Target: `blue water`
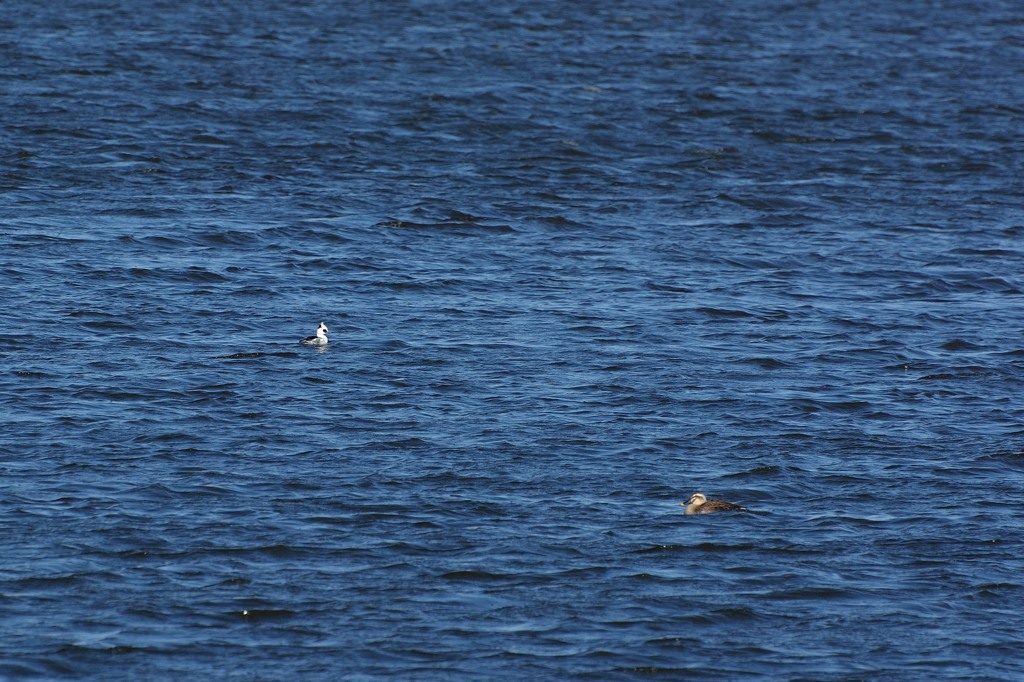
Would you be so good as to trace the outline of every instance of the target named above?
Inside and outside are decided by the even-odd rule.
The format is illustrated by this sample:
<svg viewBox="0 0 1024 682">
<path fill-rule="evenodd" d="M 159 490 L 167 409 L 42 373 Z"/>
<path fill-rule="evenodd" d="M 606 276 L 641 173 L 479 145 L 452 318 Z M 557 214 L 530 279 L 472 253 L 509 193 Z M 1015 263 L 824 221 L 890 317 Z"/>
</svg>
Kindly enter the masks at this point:
<svg viewBox="0 0 1024 682">
<path fill-rule="evenodd" d="M 2 679 L 482 680 L 1021 680 L 1024 589 L 1024 150 L 1024 7 L 1015 2 L 539 2 L 179 2 L 9 0 L 0 15 L 0 667 Z M 678 503 L 696 491 L 749 506 L 753 513 L 684 516 Z M 325 350 L 298 345 L 323 320 L 333 332 Z"/>
</svg>

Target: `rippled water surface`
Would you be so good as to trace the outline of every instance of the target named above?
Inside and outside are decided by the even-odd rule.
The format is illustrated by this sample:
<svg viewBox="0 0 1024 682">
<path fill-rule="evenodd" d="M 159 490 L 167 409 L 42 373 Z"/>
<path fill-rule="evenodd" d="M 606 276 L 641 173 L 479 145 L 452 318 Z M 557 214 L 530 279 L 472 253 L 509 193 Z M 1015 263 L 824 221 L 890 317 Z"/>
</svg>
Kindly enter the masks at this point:
<svg viewBox="0 0 1024 682">
<path fill-rule="evenodd" d="M 1024 9 L 1017 2 L 509 2 L 32 2 L 13 0 L 0 17 L 0 534 L 0 678 L 123 679 L 523 679 L 1018 680 L 1022 678 L 1024 459 L 1024 151 Z M 685 517 L 678 503 L 695 491 L 744 504 L 754 512 Z M 326 349 L 298 345 L 322 319 L 332 332 Z"/>
</svg>

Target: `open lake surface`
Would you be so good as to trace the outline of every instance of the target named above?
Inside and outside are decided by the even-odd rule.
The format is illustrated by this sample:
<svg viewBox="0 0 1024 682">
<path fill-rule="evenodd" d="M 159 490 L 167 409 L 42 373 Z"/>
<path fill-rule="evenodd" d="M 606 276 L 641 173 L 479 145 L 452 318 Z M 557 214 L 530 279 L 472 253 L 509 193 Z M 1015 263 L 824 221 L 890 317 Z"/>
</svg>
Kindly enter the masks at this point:
<svg viewBox="0 0 1024 682">
<path fill-rule="evenodd" d="M 1024 5 L 1016 1 L 578 1 L 217 2 L 112 0 L 7 1 L 0 15 L 0 679 L 263 680 L 1024 680 Z M 745 505 L 753 512 L 686 516 L 678 503 L 698 491 Z M 322 320 L 331 330 L 325 349 L 298 345 Z"/>
</svg>

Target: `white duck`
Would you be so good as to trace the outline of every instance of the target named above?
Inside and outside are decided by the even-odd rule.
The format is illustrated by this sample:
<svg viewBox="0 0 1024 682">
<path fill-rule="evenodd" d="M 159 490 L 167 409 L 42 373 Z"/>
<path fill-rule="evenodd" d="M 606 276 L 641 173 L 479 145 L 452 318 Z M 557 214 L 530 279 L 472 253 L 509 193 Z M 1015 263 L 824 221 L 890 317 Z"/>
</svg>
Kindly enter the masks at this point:
<svg viewBox="0 0 1024 682">
<path fill-rule="evenodd" d="M 328 327 L 321 321 L 316 331 L 316 335 L 305 338 L 300 341 L 301 344 L 320 346 L 328 344 Z"/>
</svg>

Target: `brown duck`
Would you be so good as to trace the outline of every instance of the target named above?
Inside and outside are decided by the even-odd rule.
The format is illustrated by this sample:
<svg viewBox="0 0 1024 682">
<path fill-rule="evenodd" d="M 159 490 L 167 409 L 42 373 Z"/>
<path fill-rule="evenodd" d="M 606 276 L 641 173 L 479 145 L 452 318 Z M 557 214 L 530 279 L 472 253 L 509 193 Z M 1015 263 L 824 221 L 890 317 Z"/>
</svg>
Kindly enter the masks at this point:
<svg viewBox="0 0 1024 682">
<path fill-rule="evenodd" d="M 685 506 L 685 515 L 698 514 L 703 514 L 721 511 L 749 511 L 745 507 L 721 500 L 708 500 L 703 493 L 695 493 L 685 502 L 681 502 L 680 505 Z"/>
</svg>

